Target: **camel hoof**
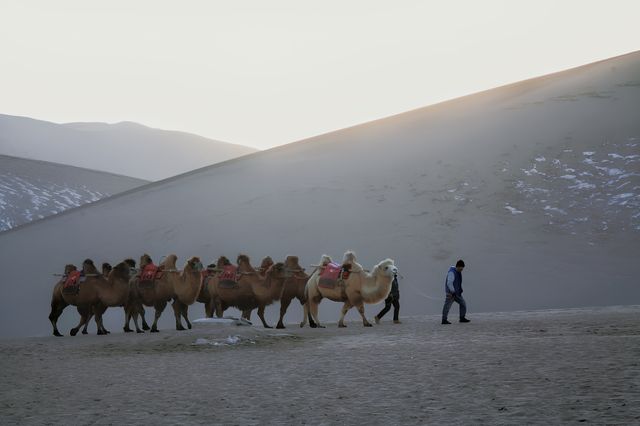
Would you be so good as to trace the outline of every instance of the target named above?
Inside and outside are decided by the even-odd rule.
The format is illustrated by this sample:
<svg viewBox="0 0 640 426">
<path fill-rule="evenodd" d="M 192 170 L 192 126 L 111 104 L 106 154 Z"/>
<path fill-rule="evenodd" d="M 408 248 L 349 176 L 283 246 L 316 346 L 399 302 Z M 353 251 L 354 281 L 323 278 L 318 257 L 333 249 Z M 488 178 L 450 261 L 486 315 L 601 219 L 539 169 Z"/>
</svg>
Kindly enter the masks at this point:
<svg viewBox="0 0 640 426">
<path fill-rule="evenodd" d="M 103 335 L 107 334 L 107 333 L 101 330 L 98 330 L 97 333 L 97 335 Z"/>
<path fill-rule="evenodd" d="M 178 327 L 176 327 L 176 330 L 181 331 L 185 331 L 186 329 L 182 326 Z"/>
<path fill-rule="evenodd" d="M 145 330 L 150 330 L 150 328 L 147 324 L 143 324 L 143 325 L 142 329 Z"/>
<path fill-rule="evenodd" d="M 57 337 L 62 337 L 63 335 L 57 331 L 54 331 L 53 335 Z"/>
<path fill-rule="evenodd" d="M 338 325 L 339 328 L 345 328 L 348 326 L 344 325 L 346 324 L 340 323 Z"/>
<path fill-rule="evenodd" d="M 192 325 L 190 323 L 188 324 L 187 325 L 188 329 L 192 329 Z"/>
<path fill-rule="evenodd" d="M 284 329 L 286 328 L 283 324 L 279 323 L 278 325 L 277 323 L 276 329 Z"/>
<path fill-rule="evenodd" d="M 136 333 L 140 333 L 138 334 L 143 333 L 145 332 L 142 330 L 136 330 Z"/>
<path fill-rule="evenodd" d="M 77 334 L 79 330 L 77 329 L 71 329 L 70 331 L 70 335 L 72 336 L 76 336 L 76 334 Z"/>
<path fill-rule="evenodd" d="M 153 327 L 150 331 L 152 333 L 156 333 L 160 331 L 157 329 L 153 329 Z"/>
<path fill-rule="evenodd" d="M 364 327 L 372 327 L 372 324 L 371 323 L 368 323 L 364 324 Z"/>
<path fill-rule="evenodd" d="M 274 327 L 265 324 L 264 327 L 264 328 L 271 329 Z"/>
<path fill-rule="evenodd" d="M 82 330 L 82 334 L 86 335 L 87 333 L 88 335 L 88 331 L 86 330 Z"/>
<path fill-rule="evenodd" d="M 125 333 L 129 333 L 133 332 L 133 330 L 129 328 L 125 328 L 127 327 L 123 328 L 123 329 Z"/>
</svg>

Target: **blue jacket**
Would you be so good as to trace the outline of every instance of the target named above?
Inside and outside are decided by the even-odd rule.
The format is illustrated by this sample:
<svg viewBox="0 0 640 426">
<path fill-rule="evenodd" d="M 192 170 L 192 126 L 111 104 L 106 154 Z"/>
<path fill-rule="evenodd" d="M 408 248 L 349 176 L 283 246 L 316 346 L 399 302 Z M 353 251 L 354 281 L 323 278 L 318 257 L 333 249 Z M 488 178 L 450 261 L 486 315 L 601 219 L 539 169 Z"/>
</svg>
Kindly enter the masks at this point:
<svg viewBox="0 0 640 426">
<path fill-rule="evenodd" d="M 458 272 L 455 266 L 451 266 L 448 271 L 447 276 L 445 280 L 445 293 L 452 293 L 457 296 L 461 296 L 463 291 L 462 288 L 462 273 Z"/>
</svg>

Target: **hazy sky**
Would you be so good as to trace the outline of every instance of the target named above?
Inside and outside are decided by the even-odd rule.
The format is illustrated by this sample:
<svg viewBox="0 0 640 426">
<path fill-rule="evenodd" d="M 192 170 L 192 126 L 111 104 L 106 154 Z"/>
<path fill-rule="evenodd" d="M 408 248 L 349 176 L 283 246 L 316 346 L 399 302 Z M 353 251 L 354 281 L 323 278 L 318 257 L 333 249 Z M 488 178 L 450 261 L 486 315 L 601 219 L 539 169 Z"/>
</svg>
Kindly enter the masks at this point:
<svg viewBox="0 0 640 426">
<path fill-rule="evenodd" d="M 219 140 L 267 148 L 516 81 L 572 67 L 640 49 L 640 1 L 398 1 L 302 1 L 155 1 L 50 1 L 0 0 L 0 113 L 28 116 L 57 122 L 80 121 L 135 121 L 154 127 L 188 131 Z"/>
</svg>

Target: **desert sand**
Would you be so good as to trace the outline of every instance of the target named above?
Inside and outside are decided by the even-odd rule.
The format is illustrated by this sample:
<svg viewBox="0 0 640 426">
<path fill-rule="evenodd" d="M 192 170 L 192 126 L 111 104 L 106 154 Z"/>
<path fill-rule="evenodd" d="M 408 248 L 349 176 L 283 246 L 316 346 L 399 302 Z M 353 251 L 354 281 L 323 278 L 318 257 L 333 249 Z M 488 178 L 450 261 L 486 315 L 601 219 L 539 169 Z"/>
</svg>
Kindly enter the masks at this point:
<svg viewBox="0 0 640 426">
<path fill-rule="evenodd" d="M 202 325 L 185 332 L 163 330 L 158 334 L 131 334 L 113 333 L 109 336 L 43 337 L 0 340 L 0 424 L 297 424 L 567 424 L 583 422 L 601 424 L 631 424 L 640 422 L 640 306 L 616 307 L 472 314 L 470 324 L 440 325 L 438 315 L 402 317 L 403 324 L 393 325 L 389 314 L 381 324 L 368 329 L 353 321 L 346 329 L 338 329 L 335 323 L 327 323 L 327 329 L 301 329 L 294 323 L 284 330 L 266 330 L 260 327 L 227 325 Z M 450 319 L 456 319 L 457 310 L 454 306 Z"/>
</svg>

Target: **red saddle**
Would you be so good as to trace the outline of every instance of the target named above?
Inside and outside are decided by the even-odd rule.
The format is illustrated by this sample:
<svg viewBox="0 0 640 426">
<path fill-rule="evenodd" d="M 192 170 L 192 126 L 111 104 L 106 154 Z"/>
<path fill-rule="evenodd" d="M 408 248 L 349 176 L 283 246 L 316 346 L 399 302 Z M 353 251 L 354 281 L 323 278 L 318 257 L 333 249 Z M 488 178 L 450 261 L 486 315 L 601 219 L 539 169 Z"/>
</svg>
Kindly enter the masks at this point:
<svg viewBox="0 0 640 426">
<path fill-rule="evenodd" d="M 237 267 L 233 265 L 225 265 L 219 277 L 219 286 L 223 288 L 232 288 L 237 287 L 238 275 L 237 271 Z"/>
<path fill-rule="evenodd" d="M 79 291 L 79 286 L 82 281 L 84 277 L 81 272 L 76 270 L 69 273 L 63 285 L 63 289 L 62 290 L 64 294 L 77 294 Z"/>
<path fill-rule="evenodd" d="M 144 267 L 140 275 L 139 282 L 139 288 L 149 288 L 153 287 L 156 280 L 161 279 L 164 273 L 163 268 L 151 263 Z"/>
<path fill-rule="evenodd" d="M 330 263 L 325 266 L 321 272 L 319 282 L 319 286 L 325 288 L 334 288 L 339 280 L 346 280 L 349 276 L 349 270 L 352 265 L 340 265 L 336 263 Z"/>
</svg>

